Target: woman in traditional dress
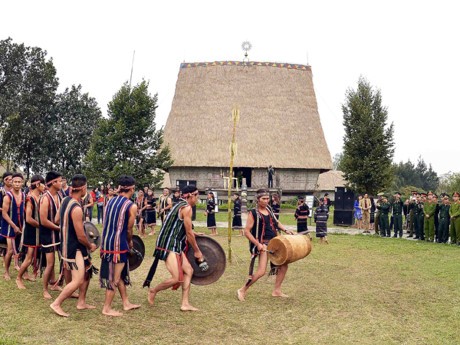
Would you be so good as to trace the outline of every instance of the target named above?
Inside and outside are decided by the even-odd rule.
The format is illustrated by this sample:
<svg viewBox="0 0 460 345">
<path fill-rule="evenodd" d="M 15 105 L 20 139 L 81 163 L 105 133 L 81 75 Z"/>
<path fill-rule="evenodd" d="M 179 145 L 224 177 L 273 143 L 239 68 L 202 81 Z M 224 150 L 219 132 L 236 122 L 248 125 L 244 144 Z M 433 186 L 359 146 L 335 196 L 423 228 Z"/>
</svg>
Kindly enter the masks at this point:
<svg viewBox="0 0 460 345">
<path fill-rule="evenodd" d="M 211 235 L 217 235 L 216 223 L 215 216 L 215 201 L 213 192 L 209 191 L 207 195 L 207 206 L 206 213 L 205 213 L 207 217 L 207 226 L 210 231 L 211 231 Z"/>
</svg>

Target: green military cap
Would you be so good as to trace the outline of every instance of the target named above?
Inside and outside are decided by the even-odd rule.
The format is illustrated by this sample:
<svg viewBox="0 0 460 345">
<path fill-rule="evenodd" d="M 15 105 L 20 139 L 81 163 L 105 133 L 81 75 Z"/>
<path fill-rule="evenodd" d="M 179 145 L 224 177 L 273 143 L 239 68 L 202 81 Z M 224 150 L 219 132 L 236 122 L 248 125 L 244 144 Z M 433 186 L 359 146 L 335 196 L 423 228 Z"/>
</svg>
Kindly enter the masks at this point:
<svg viewBox="0 0 460 345">
<path fill-rule="evenodd" d="M 376 195 L 378 196 L 382 196 L 383 197 L 384 196 L 384 192 L 381 192 Z"/>
</svg>

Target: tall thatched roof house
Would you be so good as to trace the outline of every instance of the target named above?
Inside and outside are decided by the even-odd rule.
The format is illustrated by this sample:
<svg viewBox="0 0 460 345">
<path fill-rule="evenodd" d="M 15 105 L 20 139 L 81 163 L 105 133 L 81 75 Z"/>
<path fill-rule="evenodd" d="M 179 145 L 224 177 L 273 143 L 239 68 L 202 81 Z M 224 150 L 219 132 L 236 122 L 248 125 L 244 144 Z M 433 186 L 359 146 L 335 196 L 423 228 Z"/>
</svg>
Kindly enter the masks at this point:
<svg viewBox="0 0 460 345">
<path fill-rule="evenodd" d="M 320 122 L 310 66 L 278 63 L 244 62 L 225 61 L 204 63 L 185 63 L 181 64 L 170 114 L 165 127 L 165 143 L 169 145 L 174 163 L 169 172 L 172 186 L 189 181 L 195 181 L 198 188 L 223 188 L 224 184 L 223 176 L 227 176 L 230 159 L 230 147 L 233 123 L 231 113 L 236 104 L 240 110 L 240 118 L 236 131 L 237 153 L 234 162 L 235 176 L 244 175 L 249 188 L 267 187 L 268 179 L 267 166 L 272 165 L 275 169 L 274 187 L 289 191 L 315 191 L 319 173 L 332 169 L 331 158 Z"/>
</svg>

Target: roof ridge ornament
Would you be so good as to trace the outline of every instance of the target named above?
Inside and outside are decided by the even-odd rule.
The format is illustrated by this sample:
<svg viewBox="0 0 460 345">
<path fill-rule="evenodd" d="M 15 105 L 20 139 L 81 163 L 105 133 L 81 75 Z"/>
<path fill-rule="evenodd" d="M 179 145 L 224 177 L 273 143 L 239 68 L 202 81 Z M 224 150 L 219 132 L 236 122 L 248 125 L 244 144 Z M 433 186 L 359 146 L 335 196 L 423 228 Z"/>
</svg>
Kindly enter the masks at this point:
<svg viewBox="0 0 460 345">
<path fill-rule="evenodd" d="M 252 44 L 248 41 L 244 41 L 241 46 L 243 51 L 245 51 L 243 62 L 244 65 L 247 65 L 249 63 L 248 52 L 252 48 Z"/>
</svg>

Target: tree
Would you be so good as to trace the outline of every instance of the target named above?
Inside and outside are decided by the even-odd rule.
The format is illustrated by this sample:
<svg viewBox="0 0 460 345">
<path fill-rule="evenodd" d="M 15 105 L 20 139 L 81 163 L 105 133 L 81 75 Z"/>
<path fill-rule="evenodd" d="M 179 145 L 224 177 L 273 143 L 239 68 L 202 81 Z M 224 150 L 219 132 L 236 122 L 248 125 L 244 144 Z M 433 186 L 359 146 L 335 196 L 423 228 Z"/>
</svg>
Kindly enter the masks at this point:
<svg viewBox="0 0 460 345">
<path fill-rule="evenodd" d="M 342 163 L 343 153 L 341 152 L 336 154 L 335 154 L 333 158 L 333 169 L 336 170 L 342 171 L 341 167 Z"/>
<path fill-rule="evenodd" d="M 382 98 L 379 90 L 374 90 L 367 80 L 361 77 L 358 82 L 357 90 L 349 89 L 346 93 L 346 104 L 342 105 L 342 109 L 344 116 L 343 122 L 345 129 L 343 158 L 341 164 L 345 179 L 349 181 L 350 187 L 360 193 L 366 193 L 375 194 L 391 186 L 392 178 L 392 160 L 394 152 L 393 131 L 393 124 L 387 125 L 388 113 L 386 107 L 382 107 Z"/>
<path fill-rule="evenodd" d="M 97 181 L 114 182 L 122 174 L 132 175 L 139 186 L 147 184 L 158 187 L 163 178 L 164 172 L 172 163 L 168 147 L 161 148 L 163 141 L 163 129 L 157 130 L 155 122 L 155 112 L 157 100 L 157 95 L 151 96 L 148 92 L 148 83 L 144 81 L 131 89 L 126 82 L 115 95 L 108 105 L 108 118 L 101 119 L 92 139 L 91 146 L 85 159 L 85 171 L 91 183 L 96 183 Z"/>
<path fill-rule="evenodd" d="M 56 75 L 56 70 L 51 59 L 46 59 L 47 52 L 37 47 L 27 47 L 22 44 L 16 44 L 9 38 L 0 42 L 0 100 L 2 109 L 0 115 L 3 125 L 1 133 L 1 158 L 11 160 L 24 167 L 28 179 L 31 171 L 42 171 L 47 155 L 46 149 L 53 133 L 47 129 L 53 123 L 52 112 L 53 104 L 58 83 Z"/>
<path fill-rule="evenodd" d="M 460 173 L 454 173 L 450 172 L 441 176 L 440 181 L 438 188 L 438 193 L 447 193 L 452 196 L 452 193 L 456 191 L 460 193 Z"/>
<path fill-rule="evenodd" d="M 52 129 L 54 142 L 53 148 L 49 153 L 49 158 L 48 162 L 49 168 L 59 171 L 66 176 L 70 177 L 77 173 L 81 173 L 83 160 L 91 145 L 91 139 L 101 117 L 101 113 L 98 107 L 96 100 L 87 94 L 89 93 L 81 94 L 81 85 L 75 86 L 73 84 L 69 91 L 68 87 L 62 94 L 57 95 L 54 111 L 55 122 Z"/>
</svg>

